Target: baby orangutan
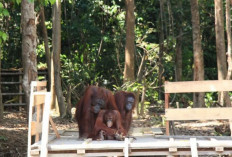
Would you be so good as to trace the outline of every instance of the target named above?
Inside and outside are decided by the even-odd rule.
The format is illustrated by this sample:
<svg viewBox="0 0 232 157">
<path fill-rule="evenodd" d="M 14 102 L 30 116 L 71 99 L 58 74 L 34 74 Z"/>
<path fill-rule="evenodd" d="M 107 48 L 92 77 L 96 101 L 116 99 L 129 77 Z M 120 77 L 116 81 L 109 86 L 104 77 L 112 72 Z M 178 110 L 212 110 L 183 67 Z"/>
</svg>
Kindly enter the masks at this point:
<svg viewBox="0 0 232 157">
<path fill-rule="evenodd" d="M 101 110 L 98 115 L 93 131 L 90 135 L 89 138 L 93 138 L 95 140 L 124 140 L 125 136 L 126 136 L 126 132 L 122 126 L 120 113 L 116 110 Z"/>
</svg>

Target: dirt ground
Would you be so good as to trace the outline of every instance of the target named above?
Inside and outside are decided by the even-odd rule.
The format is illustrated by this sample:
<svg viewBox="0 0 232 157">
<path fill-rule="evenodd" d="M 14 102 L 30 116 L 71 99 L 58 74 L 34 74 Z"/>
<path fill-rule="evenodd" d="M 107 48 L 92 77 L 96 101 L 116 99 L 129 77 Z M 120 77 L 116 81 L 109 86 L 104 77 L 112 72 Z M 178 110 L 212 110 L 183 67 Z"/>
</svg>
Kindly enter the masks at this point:
<svg viewBox="0 0 232 157">
<path fill-rule="evenodd" d="M 27 153 L 27 137 L 28 127 L 27 123 L 26 114 L 24 111 L 18 112 L 10 111 L 12 112 L 4 112 L 4 118 L 2 122 L 0 122 L 0 157 L 25 157 Z M 198 122 L 193 121 L 184 123 L 176 122 L 175 125 L 176 129 L 175 130 L 177 135 L 215 135 L 215 127 L 221 127 L 225 122 L 220 121 Z M 166 131 L 162 125 L 162 121 L 160 116 L 153 116 L 147 115 L 147 118 L 141 119 L 133 120 L 132 127 L 160 127 L 164 133 Z M 77 129 L 77 123 L 68 119 L 62 119 L 58 117 L 53 119 L 56 124 L 58 130 L 62 130 L 64 129 L 69 130 L 73 130 Z"/>
</svg>

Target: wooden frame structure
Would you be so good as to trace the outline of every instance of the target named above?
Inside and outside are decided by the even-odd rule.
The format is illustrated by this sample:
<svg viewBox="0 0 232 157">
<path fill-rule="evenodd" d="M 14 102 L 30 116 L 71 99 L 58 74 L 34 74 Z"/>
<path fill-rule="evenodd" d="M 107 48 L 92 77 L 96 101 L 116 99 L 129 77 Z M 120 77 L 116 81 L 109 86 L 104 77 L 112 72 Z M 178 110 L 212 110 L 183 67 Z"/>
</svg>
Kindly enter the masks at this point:
<svg viewBox="0 0 232 157">
<path fill-rule="evenodd" d="M 30 157 L 31 156 L 33 151 L 31 145 L 41 140 L 41 144 L 42 148 L 40 154 L 41 157 L 47 156 L 48 150 L 47 152 L 47 148 L 49 129 L 49 120 L 55 133 L 57 138 L 60 138 L 54 123 L 52 119 L 49 115 L 50 112 L 51 94 L 50 92 L 46 92 L 46 86 L 47 82 L 45 81 L 40 81 L 42 82 L 37 81 L 33 81 L 31 82 L 31 86 L 30 93 L 31 91 L 30 98 L 29 118 L 28 131 L 28 157 Z"/>
<path fill-rule="evenodd" d="M 12 90 L 7 92 L 2 90 L 3 92 L 1 93 L 3 98 L 6 97 L 13 97 L 18 96 L 18 98 L 12 99 L 5 101 L 3 101 L 4 106 L 17 106 L 21 107 L 26 105 L 23 98 L 24 96 L 22 85 L 22 82 L 23 72 L 22 68 L 18 69 L 1 69 L 0 74 L 2 79 L 0 82 L 1 85 L 5 87 L 7 87 Z M 45 79 L 47 76 L 47 71 L 45 70 L 40 70 L 39 68 L 38 73 L 38 75 L 41 76 L 45 76 Z M 12 92 L 16 89 L 11 87 L 14 86 L 18 88 L 18 91 L 16 92 Z M 12 80 L 10 81 L 6 78 L 9 78 L 10 76 Z"/>
<path fill-rule="evenodd" d="M 230 128 L 232 125 L 231 126 L 232 118 L 232 107 L 218 108 L 179 108 L 177 109 L 169 108 L 169 97 L 171 93 L 183 93 L 204 92 L 215 92 L 232 91 L 232 80 L 210 80 L 208 81 L 195 81 L 173 82 L 165 82 L 165 107 L 166 129 L 166 134 L 169 135 L 170 133 L 170 128 L 169 121 L 179 120 L 177 121 L 186 120 L 229 120 L 230 124 Z"/>
<path fill-rule="evenodd" d="M 79 139 L 78 131 L 59 131 L 60 138 L 57 138 L 57 134 L 53 133 L 48 134 L 49 101 L 49 93 L 43 93 L 45 96 L 43 103 L 44 103 L 43 121 L 42 128 L 42 138 L 32 144 L 28 146 L 28 156 L 33 157 L 61 157 L 65 156 L 69 157 L 100 156 L 122 156 L 126 157 L 131 156 L 159 156 L 163 155 L 167 156 L 184 155 L 193 155 L 191 156 L 196 157 L 199 155 L 213 155 L 232 154 L 232 137 L 228 136 L 227 137 L 221 136 L 176 136 L 158 135 L 154 133 L 149 133 L 141 135 L 134 135 L 135 139 L 131 138 L 127 138 L 123 141 L 108 140 L 102 141 L 92 141 L 92 139 L 84 139 L 86 140 Z M 171 114 L 178 112 L 170 110 L 166 107 L 166 116 L 168 120 L 173 120 L 174 115 Z M 36 104 L 33 98 L 35 98 L 36 92 L 32 92 L 32 96 L 31 100 L 30 107 Z M 168 102 L 168 98 L 169 94 L 175 91 L 168 91 L 170 92 L 165 94 L 166 106 Z M 34 130 L 30 126 L 31 121 L 29 121 L 29 136 L 31 136 L 30 129 Z M 40 128 L 36 132 L 37 134 L 41 133 Z M 229 114 L 227 114 L 226 118 L 230 118 Z M 180 111 L 182 115 L 185 113 Z M 181 115 L 178 120 L 182 118 Z M 216 118 L 214 117 L 207 117 L 210 118 Z"/>
</svg>

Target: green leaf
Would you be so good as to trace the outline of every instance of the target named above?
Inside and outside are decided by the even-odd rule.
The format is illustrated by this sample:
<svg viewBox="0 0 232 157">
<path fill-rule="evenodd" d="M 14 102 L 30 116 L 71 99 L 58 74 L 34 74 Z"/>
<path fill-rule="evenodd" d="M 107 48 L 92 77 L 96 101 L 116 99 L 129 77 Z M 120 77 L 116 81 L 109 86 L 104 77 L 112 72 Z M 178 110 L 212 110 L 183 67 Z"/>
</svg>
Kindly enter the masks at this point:
<svg viewBox="0 0 232 157">
<path fill-rule="evenodd" d="M 5 16 L 9 16 L 9 12 L 5 9 L 3 11 L 3 15 Z"/>
<path fill-rule="evenodd" d="M 4 8 L 3 7 L 3 5 L 0 1 L 0 9 Z"/>
<path fill-rule="evenodd" d="M 3 33 L 2 36 L 3 41 L 6 41 L 8 37 L 9 36 L 5 33 Z"/>
<path fill-rule="evenodd" d="M 21 2 L 21 0 L 16 0 L 16 3 L 19 5 Z"/>
<path fill-rule="evenodd" d="M 55 0 L 49 0 L 52 6 L 56 1 L 57 0 Z"/>
</svg>

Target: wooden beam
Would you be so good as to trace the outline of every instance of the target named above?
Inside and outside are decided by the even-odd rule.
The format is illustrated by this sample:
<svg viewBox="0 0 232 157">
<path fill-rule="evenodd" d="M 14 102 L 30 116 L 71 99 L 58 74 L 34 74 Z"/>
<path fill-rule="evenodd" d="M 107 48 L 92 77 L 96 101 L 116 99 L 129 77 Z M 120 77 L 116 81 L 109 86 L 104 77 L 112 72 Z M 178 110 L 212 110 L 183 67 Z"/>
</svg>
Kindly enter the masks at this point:
<svg viewBox="0 0 232 157">
<path fill-rule="evenodd" d="M 226 91 L 232 91 L 232 80 L 207 80 L 205 81 L 192 81 L 174 82 L 165 82 L 165 93 L 185 93 L 202 92 L 209 92 Z"/>
<path fill-rule="evenodd" d="M 197 146 L 196 138 L 190 138 L 191 154 L 191 156 L 194 157 L 198 157 L 198 153 Z"/>
<path fill-rule="evenodd" d="M 41 133 L 42 131 L 42 123 L 33 121 L 31 123 L 31 135 L 35 135 Z"/>
<path fill-rule="evenodd" d="M 34 102 L 33 106 L 37 106 L 41 105 L 45 103 L 45 95 L 34 95 Z"/>
<path fill-rule="evenodd" d="M 170 109 L 170 108 L 165 110 L 166 113 L 165 114 L 166 120 L 210 120 L 221 119 L 225 120 L 232 119 L 232 107 L 225 107 L 221 108 L 186 108 L 174 109 Z"/>
</svg>

